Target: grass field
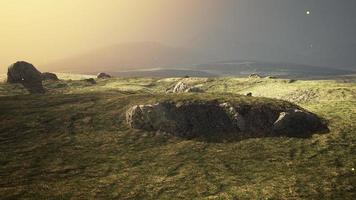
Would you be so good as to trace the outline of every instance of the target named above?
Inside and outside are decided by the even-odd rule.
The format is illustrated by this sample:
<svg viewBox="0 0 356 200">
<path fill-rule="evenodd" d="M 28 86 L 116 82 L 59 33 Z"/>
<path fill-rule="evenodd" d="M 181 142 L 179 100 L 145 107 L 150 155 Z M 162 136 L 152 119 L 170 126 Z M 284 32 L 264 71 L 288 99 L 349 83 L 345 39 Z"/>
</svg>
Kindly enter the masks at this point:
<svg viewBox="0 0 356 200">
<path fill-rule="evenodd" d="M 354 81 L 344 82 L 339 80 L 295 81 L 276 79 L 246 79 L 230 77 L 220 78 L 190 78 L 188 82 L 205 90 L 207 94 L 166 95 L 165 90 L 178 82 L 180 78 L 159 79 L 155 78 L 117 78 L 105 80 L 98 80 L 95 86 L 80 80 L 89 77 L 62 74 L 63 81 L 43 83 L 49 92 L 45 95 L 30 95 L 19 85 L 0 83 L 0 199 L 204 199 L 356 199 L 356 157 L 356 85 Z M 222 99 L 232 101 L 247 100 L 241 95 L 251 91 L 254 96 L 274 98 L 291 101 L 327 119 L 329 123 L 330 134 L 316 134 L 307 139 L 289 138 L 269 138 L 249 139 L 237 142 L 213 143 L 195 140 L 188 140 L 131 129 L 125 123 L 125 112 L 131 105 L 156 102 L 163 99 Z M 269 100 L 256 98 L 254 103 Z"/>
</svg>

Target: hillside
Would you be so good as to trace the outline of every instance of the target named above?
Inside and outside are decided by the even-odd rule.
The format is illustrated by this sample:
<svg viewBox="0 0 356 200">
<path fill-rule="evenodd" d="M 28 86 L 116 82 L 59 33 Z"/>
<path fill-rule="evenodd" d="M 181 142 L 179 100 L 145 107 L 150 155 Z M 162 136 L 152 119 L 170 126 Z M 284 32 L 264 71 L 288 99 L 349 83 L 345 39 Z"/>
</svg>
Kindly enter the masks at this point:
<svg viewBox="0 0 356 200">
<path fill-rule="evenodd" d="M 88 76 L 60 74 L 61 81 L 55 82 L 48 81 L 43 84 L 50 91 L 44 95 L 29 95 L 22 86 L 0 83 L 0 193 L 2 199 L 249 199 L 354 199 L 355 195 L 356 140 L 356 84 L 353 76 L 348 81 L 336 80 L 325 80 L 291 81 L 287 79 L 277 79 L 259 78 L 253 79 L 229 77 L 217 78 L 192 78 L 186 79 L 189 83 L 204 90 L 206 94 L 165 94 L 166 90 L 179 82 L 183 78 L 118 78 L 99 80 L 93 85 L 80 79 Z M 246 139 L 234 142 L 209 142 L 198 140 L 188 140 L 163 134 L 129 129 L 125 122 L 125 112 L 132 105 L 154 103 L 163 99 L 175 100 L 180 98 L 197 99 L 222 99 L 232 101 L 248 101 L 252 104 L 269 101 L 273 104 L 273 99 L 290 101 L 319 115 L 329 122 L 330 133 L 324 134 L 316 134 L 309 138 L 295 138 L 279 137 Z M 244 94 L 250 91 L 256 98 L 248 99 Z"/>
</svg>

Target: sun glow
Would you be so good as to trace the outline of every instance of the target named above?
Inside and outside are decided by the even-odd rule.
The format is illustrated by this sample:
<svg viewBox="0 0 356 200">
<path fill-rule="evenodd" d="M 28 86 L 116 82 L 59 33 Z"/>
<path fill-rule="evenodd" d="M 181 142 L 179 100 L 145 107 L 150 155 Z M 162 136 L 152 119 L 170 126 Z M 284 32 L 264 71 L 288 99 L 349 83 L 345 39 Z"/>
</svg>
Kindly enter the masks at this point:
<svg viewBox="0 0 356 200">
<path fill-rule="evenodd" d="M 124 42 L 139 41 L 150 41 L 151 38 L 159 38 L 164 40 L 165 36 L 178 37 L 177 31 L 185 18 L 179 16 L 185 8 L 187 17 L 190 9 L 178 1 L 152 0 L 147 1 L 119 0 L 45 0 L 0 0 L 0 28 L 1 33 L 0 42 L 1 46 L 0 53 L 0 71 L 5 72 L 7 65 L 19 60 L 27 60 L 38 65 L 57 59 L 70 56 L 75 54 L 100 47 Z M 175 24 L 169 28 L 166 28 L 171 24 Z M 191 5 L 195 3 L 188 3 Z"/>
</svg>

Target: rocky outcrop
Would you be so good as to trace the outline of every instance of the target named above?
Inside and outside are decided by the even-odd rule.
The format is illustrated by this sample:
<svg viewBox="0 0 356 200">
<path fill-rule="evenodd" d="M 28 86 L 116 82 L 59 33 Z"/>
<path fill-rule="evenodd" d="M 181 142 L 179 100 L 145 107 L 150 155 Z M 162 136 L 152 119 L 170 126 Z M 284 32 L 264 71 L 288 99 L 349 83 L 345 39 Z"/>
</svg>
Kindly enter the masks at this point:
<svg viewBox="0 0 356 200">
<path fill-rule="evenodd" d="M 106 73 L 99 73 L 97 76 L 98 79 L 106 79 L 111 78 L 111 75 L 110 75 Z"/>
<path fill-rule="evenodd" d="M 172 103 L 158 103 L 160 104 L 135 106 L 127 112 L 127 121 L 131 128 L 140 129 L 151 131 L 158 131 L 170 133 L 182 137 L 186 138 L 207 137 L 217 132 L 231 132 L 238 131 L 238 127 L 231 118 L 232 116 L 226 112 L 224 108 L 219 105 L 213 104 L 189 104 L 179 105 Z"/>
<path fill-rule="evenodd" d="M 10 66 L 9 66 L 7 74 L 7 82 L 11 84 L 19 83 L 23 85 L 30 93 L 45 93 L 45 89 L 44 88 L 43 89 L 41 72 L 36 69 L 32 64 L 22 61 L 14 63 Z"/>
<path fill-rule="evenodd" d="M 318 131 L 323 127 L 325 128 L 322 122 L 318 116 L 312 113 L 304 111 L 297 109 L 292 109 L 294 110 L 290 110 L 283 112 L 280 113 L 278 118 L 274 123 L 273 127 L 273 131 L 277 134 L 282 134 L 284 133 L 291 137 L 306 137 L 313 133 Z"/>
<path fill-rule="evenodd" d="M 42 80 L 59 81 L 57 80 L 59 80 L 56 74 L 48 72 L 45 72 L 41 74 Z"/>
<path fill-rule="evenodd" d="M 190 88 L 189 87 L 189 86 L 185 83 L 181 81 L 177 83 L 174 87 L 172 92 L 175 93 L 183 93 Z"/>
<path fill-rule="evenodd" d="M 321 119 L 315 115 L 306 111 L 299 110 L 294 112 L 272 107 L 268 105 L 251 106 L 247 105 L 232 105 L 229 103 L 207 102 L 197 102 L 193 103 L 189 102 L 178 103 L 168 102 L 164 102 L 151 105 L 139 105 L 131 107 L 126 114 L 126 119 L 128 124 L 131 128 L 169 133 L 173 135 L 185 138 L 217 138 L 222 139 L 227 137 L 231 138 L 232 136 L 237 138 L 277 136 L 302 137 L 306 137 L 323 130 L 328 129 Z"/>
<path fill-rule="evenodd" d="M 167 93 L 199 93 L 204 91 L 202 89 L 197 87 L 191 86 L 183 81 L 178 82 L 173 88 L 167 90 Z"/>
</svg>

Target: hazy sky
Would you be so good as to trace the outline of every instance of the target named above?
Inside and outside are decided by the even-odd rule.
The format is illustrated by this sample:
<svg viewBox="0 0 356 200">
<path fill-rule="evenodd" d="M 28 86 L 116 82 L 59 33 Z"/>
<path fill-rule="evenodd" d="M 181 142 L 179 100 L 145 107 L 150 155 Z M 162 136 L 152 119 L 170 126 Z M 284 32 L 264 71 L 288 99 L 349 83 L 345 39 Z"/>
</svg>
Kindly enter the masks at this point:
<svg viewBox="0 0 356 200">
<path fill-rule="evenodd" d="M 202 51 L 217 59 L 239 59 L 244 58 L 268 60 L 298 62 L 310 64 L 352 68 L 356 68 L 356 0 L 0 0 L 0 72 L 4 72 L 8 65 L 18 60 L 27 60 L 37 65 L 41 65 L 89 50 L 121 43 L 143 41 L 152 41 L 164 43 L 168 45 L 186 47 Z M 309 9 L 310 15 L 305 14 Z"/>
</svg>

